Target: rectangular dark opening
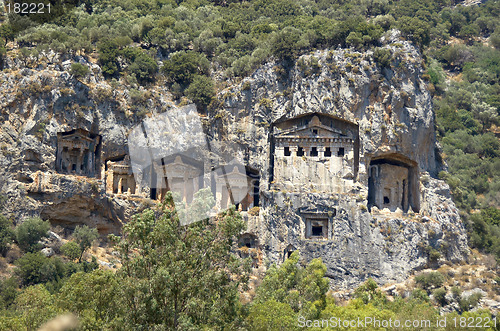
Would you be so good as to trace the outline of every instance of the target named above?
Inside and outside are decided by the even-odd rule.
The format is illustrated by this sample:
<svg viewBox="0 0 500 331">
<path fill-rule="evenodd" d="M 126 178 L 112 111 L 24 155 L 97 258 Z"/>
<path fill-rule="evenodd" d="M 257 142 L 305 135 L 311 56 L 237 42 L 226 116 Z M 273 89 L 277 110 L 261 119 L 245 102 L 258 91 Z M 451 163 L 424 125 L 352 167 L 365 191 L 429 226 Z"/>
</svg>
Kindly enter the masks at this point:
<svg viewBox="0 0 500 331">
<path fill-rule="evenodd" d="M 310 152 L 310 156 L 317 157 L 318 155 L 317 147 L 312 147 Z"/>
<path fill-rule="evenodd" d="M 297 150 L 297 156 L 304 156 L 304 152 L 303 148 L 299 146 Z"/>
<path fill-rule="evenodd" d="M 284 156 L 289 156 L 291 155 L 290 150 L 290 148 L 288 147 L 284 147 Z"/>
<path fill-rule="evenodd" d="M 331 157 L 331 149 L 330 147 L 326 147 L 325 149 L 324 156 L 327 157 Z"/>
<path fill-rule="evenodd" d="M 76 171 L 77 166 L 75 165 L 77 164 L 72 164 L 72 171 Z"/>
<path fill-rule="evenodd" d="M 344 148 L 339 148 L 338 153 L 337 155 L 339 156 L 343 156 L 345 155 L 345 151 Z"/>
<path fill-rule="evenodd" d="M 254 207 L 260 206 L 259 205 L 259 194 L 260 182 L 259 180 L 255 180 L 253 183 L 253 191 Z"/>
<path fill-rule="evenodd" d="M 314 226 L 313 224 L 312 229 L 312 236 L 316 236 L 315 237 L 319 236 L 323 236 L 323 226 Z"/>
<path fill-rule="evenodd" d="M 314 129 L 312 130 L 313 134 L 317 135 L 318 134 L 318 130 L 316 129 Z"/>
<path fill-rule="evenodd" d="M 306 238 L 322 238 L 327 239 L 328 237 L 328 219 L 319 219 L 314 218 L 310 219 L 306 219 Z"/>
</svg>

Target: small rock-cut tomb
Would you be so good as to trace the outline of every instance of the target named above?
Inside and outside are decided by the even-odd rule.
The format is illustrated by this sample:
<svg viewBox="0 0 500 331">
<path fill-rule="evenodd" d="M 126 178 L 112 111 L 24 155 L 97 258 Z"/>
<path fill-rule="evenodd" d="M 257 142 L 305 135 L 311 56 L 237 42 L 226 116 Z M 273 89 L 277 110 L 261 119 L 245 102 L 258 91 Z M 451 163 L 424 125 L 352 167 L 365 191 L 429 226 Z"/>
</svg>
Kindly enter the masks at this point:
<svg viewBox="0 0 500 331">
<path fill-rule="evenodd" d="M 419 211 L 419 202 L 417 166 L 415 162 L 411 161 L 400 155 L 391 155 L 379 157 L 371 160 L 369 168 L 368 189 L 368 204 L 370 208 L 374 206 L 380 209 L 388 208 L 391 212 L 399 209 L 405 212 L 410 208 L 414 211 Z"/>
<path fill-rule="evenodd" d="M 92 134 L 85 130 L 81 129 L 77 129 L 69 132 L 57 134 L 56 170 L 61 173 L 82 175 L 91 177 L 95 176 L 97 167 L 96 162 L 98 150 L 98 146 L 100 142 L 100 136 L 98 135 Z"/>
<path fill-rule="evenodd" d="M 273 175 L 272 181 L 276 184 L 276 188 L 289 191 L 295 191 L 303 187 L 307 190 L 312 188 L 321 192 L 329 192 L 342 193 L 346 191 L 357 175 L 358 151 L 358 129 L 355 124 L 325 115 L 317 114 L 308 114 L 275 124 L 273 136 L 274 157 L 272 161 Z"/>
<path fill-rule="evenodd" d="M 130 164 L 130 158 L 126 155 L 122 160 L 118 160 L 114 161 L 108 160 L 106 163 L 107 172 L 106 170 L 106 192 L 116 194 L 125 194 L 130 195 L 136 194 L 136 183 Z"/>
</svg>

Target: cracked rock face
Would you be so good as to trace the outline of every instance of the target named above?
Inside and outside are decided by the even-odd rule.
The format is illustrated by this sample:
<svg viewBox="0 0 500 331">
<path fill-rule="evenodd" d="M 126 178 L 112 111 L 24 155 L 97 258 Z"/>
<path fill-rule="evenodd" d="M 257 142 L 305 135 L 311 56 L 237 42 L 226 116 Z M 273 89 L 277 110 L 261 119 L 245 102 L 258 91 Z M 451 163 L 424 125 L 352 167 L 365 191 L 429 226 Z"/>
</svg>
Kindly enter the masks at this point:
<svg viewBox="0 0 500 331">
<path fill-rule="evenodd" d="M 361 53 L 348 49 L 319 51 L 300 57 L 293 67 L 284 69 L 277 63 L 268 63 L 237 85 L 222 91 L 218 97 L 223 105 L 212 123 L 212 128 L 223 139 L 238 141 L 247 151 L 243 161 L 261 173 L 260 185 L 262 200 L 259 216 L 248 216 L 249 232 L 258 238 L 258 246 L 270 262 L 281 263 L 292 250 L 299 250 L 305 261 L 320 257 L 326 265 L 334 287 L 349 288 L 371 277 L 381 283 L 404 280 L 413 270 L 422 268 L 439 260 L 460 261 L 466 258 L 468 251 L 466 234 L 457 209 L 451 199 L 448 185 L 434 177 L 444 167 L 438 153 L 439 147 L 436 142 L 431 98 L 421 77 L 423 72 L 421 56 L 410 43 L 400 40 L 396 31 L 383 40 L 383 47 L 392 53 L 391 67 L 382 68 L 371 51 Z M 311 185 L 313 178 L 294 156 L 298 145 L 287 151 L 295 178 L 303 178 L 303 183 L 290 188 L 289 182 L 275 183 L 273 179 L 285 177 L 275 173 L 278 149 L 273 144 L 272 131 L 275 123 L 295 119 L 310 113 L 324 114 L 357 125 L 359 137 L 359 161 L 353 184 L 344 178 L 346 192 L 322 192 L 321 185 Z M 397 183 L 388 194 L 380 187 L 380 204 L 388 203 L 388 207 L 374 205 L 370 198 L 370 167 L 380 162 L 379 170 L 400 168 L 405 171 L 394 171 L 384 174 L 384 183 L 400 178 L 409 182 Z M 389 204 L 395 194 L 400 196 L 401 205 Z M 279 169 L 283 172 L 283 162 L 279 161 Z"/>
<path fill-rule="evenodd" d="M 259 214 L 244 213 L 248 223 L 247 232 L 257 238 L 255 245 L 263 262 L 280 263 L 294 250 L 299 250 L 304 261 L 320 257 L 326 265 L 334 287 L 344 288 L 353 286 L 371 277 L 381 283 L 404 280 L 413 271 L 440 260 L 461 261 L 468 255 L 466 233 L 446 184 L 435 178 L 443 166 L 435 136 L 431 98 L 422 79 L 422 59 L 417 50 L 394 31 L 382 40 L 383 47 L 392 55 L 391 66 L 382 67 L 372 50 L 362 53 L 349 49 L 322 50 L 301 56 L 292 67 L 283 68 L 280 63 L 268 62 L 250 76 L 217 94 L 218 107 L 201 119 L 212 146 L 201 157 L 208 172 L 223 164 L 221 160 L 233 158 L 259 175 Z M 40 216 L 66 228 L 82 224 L 97 227 L 101 233 L 118 232 L 137 210 L 150 204 L 148 188 L 142 187 L 143 197 L 126 197 L 106 192 L 105 161 L 118 159 L 128 154 L 127 137 L 145 118 L 167 112 L 175 105 L 165 86 L 132 91 L 123 85 L 113 86 L 104 80 L 99 67 L 80 57 L 79 62 L 92 68 L 84 83 L 71 77 L 66 70 L 70 63 L 41 65 L 36 69 L 18 69 L 12 59 L 7 61 L 10 69 L 0 73 L 2 92 L 0 96 L 0 187 L 5 198 L 2 212 L 19 222 L 28 217 Z M 306 146 L 303 163 L 296 155 L 298 146 L 292 146 L 294 161 L 274 162 L 279 153 L 287 153 L 274 143 L 277 132 L 292 134 L 276 123 L 296 123 L 289 127 L 313 129 L 310 114 L 316 114 L 323 122 L 314 119 L 321 129 L 330 130 L 329 143 L 350 140 L 351 144 L 344 155 L 337 145 L 331 151 L 332 165 L 343 169 L 330 169 L 326 166 L 310 167 L 312 146 Z M 95 177 L 56 173 L 57 134 L 79 129 L 101 136 Z M 378 168 L 405 167 L 398 174 L 400 180 L 391 187 L 370 187 L 376 164 L 383 164 Z M 324 177 L 307 172 L 312 168 L 339 174 L 334 184 L 318 185 Z M 171 142 L 162 140 L 166 148 L 180 148 Z M 328 151 L 321 146 L 317 150 L 324 159 Z M 204 184 L 213 186 L 213 180 L 207 176 Z M 385 180 L 372 183 L 387 183 L 392 176 L 386 174 Z M 329 129 L 323 117 L 333 121 Z M 291 173 L 280 177 L 277 170 Z M 281 183 L 276 178 L 285 178 L 287 182 Z"/>
</svg>

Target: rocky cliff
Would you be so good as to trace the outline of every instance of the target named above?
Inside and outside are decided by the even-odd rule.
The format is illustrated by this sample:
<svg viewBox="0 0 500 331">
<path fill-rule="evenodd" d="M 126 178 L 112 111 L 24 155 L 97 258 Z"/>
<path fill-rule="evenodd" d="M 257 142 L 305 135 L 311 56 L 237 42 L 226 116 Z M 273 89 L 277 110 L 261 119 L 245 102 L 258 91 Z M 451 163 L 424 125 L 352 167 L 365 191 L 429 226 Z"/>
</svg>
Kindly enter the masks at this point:
<svg viewBox="0 0 500 331">
<path fill-rule="evenodd" d="M 302 56 L 290 67 L 271 61 L 249 76 L 218 93 L 216 105 L 203 119 L 204 128 L 214 145 L 228 143 L 239 145 L 241 153 L 235 153 L 237 160 L 259 174 L 258 194 L 260 198 L 259 213 L 244 213 L 248 223 L 248 234 L 257 239 L 249 248 L 258 252 L 259 264 L 283 261 L 292 250 L 299 250 L 305 261 L 320 256 L 326 264 L 333 286 L 348 287 L 372 276 L 380 282 L 401 281 L 413 270 L 444 260 L 457 261 L 465 259 L 468 251 L 465 231 L 446 184 L 436 178 L 437 172 L 443 169 L 435 136 L 431 99 L 424 80 L 421 56 L 413 46 L 394 32 L 383 40 L 382 48 L 361 53 L 350 49 L 321 50 Z M 3 211 L 19 222 L 30 216 L 37 216 L 68 227 L 85 224 L 97 227 L 102 233 L 117 232 L 134 212 L 153 203 L 144 195 L 123 195 L 106 192 L 105 173 L 107 160 L 121 159 L 128 154 L 127 136 L 144 118 L 167 112 L 176 105 L 167 89 L 163 87 L 133 89 L 117 82 L 104 81 L 98 65 L 82 57 L 72 59 L 90 67 L 91 74 L 80 82 L 67 72 L 71 62 L 49 55 L 46 61 L 27 68 L 11 59 L 7 61 L 7 69 L 0 73 L 2 92 L 0 96 L 0 173 L 2 194 L 7 198 Z M 292 185 L 292 191 L 274 181 L 277 169 L 274 165 L 278 151 L 275 141 L 277 125 L 310 114 L 329 116 L 339 135 L 354 142 L 353 154 L 338 156 L 353 169 L 343 172 L 344 190 L 340 192 L 319 189 L 307 173 L 297 173 L 303 180 Z M 82 129 L 100 137 L 96 162 L 97 175 L 62 174 L 56 171 L 56 155 L 58 147 L 58 133 L 68 133 L 75 129 Z M 383 164 L 405 168 L 407 174 L 401 186 L 389 187 L 402 203 L 383 208 L 375 191 L 372 170 Z M 318 236 L 308 223 L 311 219 L 325 225 L 323 238 L 309 238 L 307 233 Z M 207 152 L 204 160 L 215 166 L 222 164 Z"/>
</svg>

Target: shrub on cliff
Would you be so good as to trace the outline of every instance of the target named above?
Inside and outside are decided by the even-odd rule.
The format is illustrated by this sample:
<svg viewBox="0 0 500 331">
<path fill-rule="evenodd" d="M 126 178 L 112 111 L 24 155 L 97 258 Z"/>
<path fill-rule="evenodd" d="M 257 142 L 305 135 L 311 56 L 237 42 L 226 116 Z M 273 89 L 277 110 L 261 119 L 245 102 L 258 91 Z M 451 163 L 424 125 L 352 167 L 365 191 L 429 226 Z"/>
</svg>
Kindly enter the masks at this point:
<svg viewBox="0 0 500 331">
<path fill-rule="evenodd" d="M 14 232 L 12 228 L 12 221 L 11 221 L 2 215 L 0 215 L 0 254 L 5 255 L 14 237 Z"/>
<path fill-rule="evenodd" d="M 61 246 L 60 251 L 61 249 L 61 253 L 73 261 L 77 259 L 81 256 L 81 249 L 79 245 L 75 242 L 74 241 L 70 241 Z"/>
<path fill-rule="evenodd" d="M 66 269 L 61 259 L 57 257 L 53 258 L 48 258 L 39 252 L 34 253 L 28 253 L 16 261 L 16 265 L 15 274 L 19 277 L 21 284 L 25 286 L 54 281 L 56 282 L 63 278 L 66 273 Z"/>
<path fill-rule="evenodd" d="M 204 110 L 210 103 L 215 95 L 215 90 L 212 81 L 209 77 L 201 76 L 198 75 L 194 77 L 193 81 L 185 91 L 186 96 L 192 100 L 197 106 L 199 110 Z"/>
<path fill-rule="evenodd" d="M 196 75 L 208 75 L 210 67 L 210 62 L 201 54 L 189 51 L 190 52 L 178 52 L 173 54 L 170 59 L 164 62 L 164 66 L 162 68 L 163 73 L 166 75 L 168 80 L 173 83 L 177 83 L 183 86 L 189 85 L 194 79 Z"/>
<path fill-rule="evenodd" d="M 15 231 L 16 235 L 16 240 L 19 246 L 23 251 L 28 252 L 33 252 L 41 249 L 43 247 L 38 242 L 44 237 L 46 237 L 49 230 L 50 226 L 48 221 L 44 221 L 39 218 L 31 218 L 26 220 L 22 223 L 16 227 Z"/>
<path fill-rule="evenodd" d="M 88 76 L 89 71 L 88 67 L 79 63 L 72 63 L 70 69 L 70 74 L 72 75 L 76 78 L 81 78 L 86 76 L 87 74 Z"/>
<path fill-rule="evenodd" d="M 156 61 L 150 56 L 139 48 L 135 47 L 127 47 L 121 52 L 131 63 L 128 68 L 128 72 L 134 75 L 141 84 L 154 81 L 158 68 Z"/>
<path fill-rule="evenodd" d="M 80 263 L 84 252 L 91 247 L 94 241 L 98 239 L 98 232 L 96 228 L 90 228 L 86 225 L 81 226 L 77 226 L 74 231 L 73 236 L 80 247 L 80 252 L 79 259 Z"/>
<path fill-rule="evenodd" d="M 439 272 L 435 271 L 437 272 L 429 272 L 420 274 L 415 277 L 415 280 L 417 284 L 418 285 L 425 290 L 429 291 L 434 288 L 438 288 L 442 286 L 445 280 L 443 275 Z"/>
</svg>

